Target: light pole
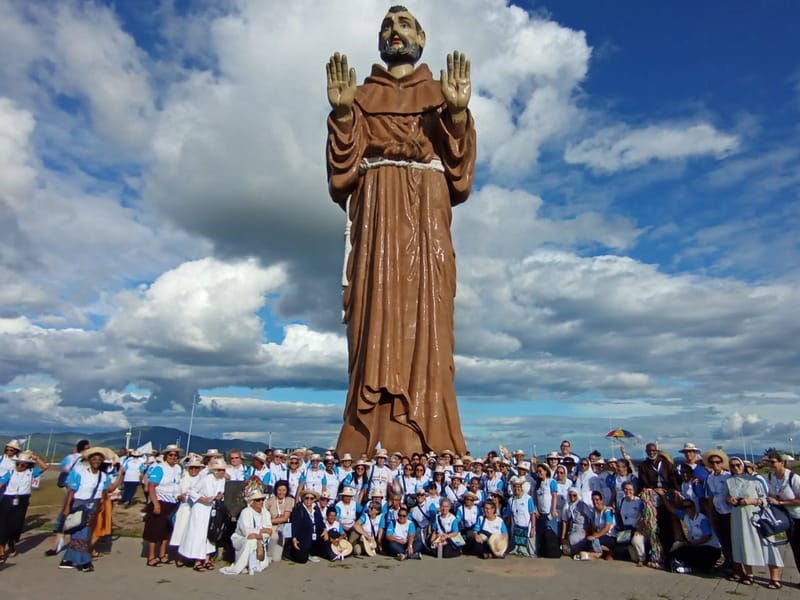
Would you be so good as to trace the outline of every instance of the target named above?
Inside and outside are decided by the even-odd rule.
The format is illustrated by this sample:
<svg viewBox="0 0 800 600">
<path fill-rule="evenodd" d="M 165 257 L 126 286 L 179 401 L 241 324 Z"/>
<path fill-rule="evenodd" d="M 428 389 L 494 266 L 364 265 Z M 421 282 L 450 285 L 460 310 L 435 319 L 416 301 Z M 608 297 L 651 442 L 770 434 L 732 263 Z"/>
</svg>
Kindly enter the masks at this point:
<svg viewBox="0 0 800 600">
<path fill-rule="evenodd" d="M 187 443 L 186 454 L 188 455 L 190 448 L 192 434 L 194 415 L 195 411 L 195 407 L 198 395 L 196 392 L 193 397 L 192 405 L 191 409 L 190 420 L 188 431 Z"/>
<path fill-rule="evenodd" d="M 268 432 L 268 448 L 272 448 L 272 431 Z"/>
<path fill-rule="evenodd" d="M 126 450 L 130 450 L 130 442 L 132 434 L 131 428 L 129 427 L 125 435 L 125 440 L 126 438 L 125 444 Z"/>
</svg>

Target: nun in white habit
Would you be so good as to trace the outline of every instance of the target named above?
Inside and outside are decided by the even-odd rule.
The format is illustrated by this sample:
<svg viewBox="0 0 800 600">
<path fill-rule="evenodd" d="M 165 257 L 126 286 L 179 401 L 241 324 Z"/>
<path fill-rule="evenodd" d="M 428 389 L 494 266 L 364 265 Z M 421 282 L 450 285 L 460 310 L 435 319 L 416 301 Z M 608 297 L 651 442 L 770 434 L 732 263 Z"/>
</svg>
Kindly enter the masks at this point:
<svg viewBox="0 0 800 600">
<path fill-rule="evenodd" d="M 188 494 L 192 505 L 188 523 L 178 550 L 179 554 L 185 559 L 194 561 L 194 569 L 198 571 L 210 570 L 214 568 L 209 556 L 217 550 L 215 544 L 209 542 L 207 534 L 214 500 L 223 498 L 225 482 L 226 464 L 222 459 L 212 459 L 208 465 L 208 474 L 200 475 L 198 484 L 190 487 Z"/>
<path fill-rule="evenodd" d="M 190 498 L 190 492 L 191 488 L 199 483 L 200 479 L 200 473 L 206 467 L 198 456 L 190 460 L 186 466 L 186 470 L 180 482 L 180 493 L 178 497 L 180 504 L 175 514 L 175 519 L 169 545 L 172 546 L 179 546 L 182 540 L 188 524 L 191 511 L 192 502 Z"/>
<path fill-rule="evenodd" d="M 231 537 L 231 541 L 235 551 L 236 560 L 233 564 L 220 570 L 221 574 L 236 575 L 247 569 L 251 575 L 264 570 L 269 566 L 269 556 L 267 552 L 267 544 L 272 533 L 272 525 L 270 512 L 264 506 L 267 495 L 259 491 L 245 497 L 248 504 L 240 513 L 235 531 Z"/>
</svg>

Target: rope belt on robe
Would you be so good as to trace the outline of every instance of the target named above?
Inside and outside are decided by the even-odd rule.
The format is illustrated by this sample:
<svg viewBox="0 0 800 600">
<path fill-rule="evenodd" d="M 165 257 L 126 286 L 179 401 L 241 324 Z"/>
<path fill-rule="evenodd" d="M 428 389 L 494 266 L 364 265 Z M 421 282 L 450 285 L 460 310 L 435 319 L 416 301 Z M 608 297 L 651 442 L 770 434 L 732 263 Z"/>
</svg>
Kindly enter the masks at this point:
<svg viewBox="0 0 800 600">
<path fill-rule="evenodd" d="M 444 172 L 444 168 L 440 159 L 434 158 L 430 162 L 424 163 L 411 160 L 398 160 L 381 157 L 366 157 L 361 160 L 358 172 L 362 175 L 371 169 L 375 169 L 384 166 L 392 166 Z M 352 196 L 348 196 L 345 209 L 347 217 L 344 234 L 345 240 L 345 245 L 342 278 L 342 287 L 346 287 L 350 284 L 347 274 L 347 267 L 349 256 L 352 250 L 350 235 L 352 222 L 350 218 L 350 202 Z M 344 310 L 343 312 L 343 322 L 344 320 Z"/>
</svg>

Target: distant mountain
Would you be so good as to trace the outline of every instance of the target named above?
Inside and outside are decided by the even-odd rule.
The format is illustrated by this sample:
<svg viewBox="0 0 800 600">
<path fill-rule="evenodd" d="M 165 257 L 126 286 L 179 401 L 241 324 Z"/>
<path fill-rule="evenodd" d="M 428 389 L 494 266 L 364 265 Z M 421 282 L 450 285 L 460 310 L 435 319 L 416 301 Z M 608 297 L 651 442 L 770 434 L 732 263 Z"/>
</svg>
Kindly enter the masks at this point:
<svg viewBox="0 0 800 600">
<path fill-rule="evenodd" d="M 92 445 L 103 446 L 117 450 L 125 446 L 125 438 L 126 430 L 90 434 L 72 432 L 31 434 L 30 449 L 36 453 L 50 460 L 58 459 L 73 451 L 76 442 L 82 439 L 88 439 Z M 155 450 L 177 442 L 184 449 L 189 435 L 185 432 L 174 428 L 153 426 L 152 427 L 133 428 L 130 445 L 136 447 L 151 442 Z M 238 449 L 246 453 L 252 453 L 266 448 L 268 444 L 237 439 L 225 439 L 209 438 L 193 434 L 190 451 L 201 453 L 210 448 L 215 448 L 223 452 L 233 449 Z M 7 436 L 24 441 L 28 435 L 12 435 Z M 313 447 L 314 452 L 324 452 L 323 448 Z"/>
</svg>

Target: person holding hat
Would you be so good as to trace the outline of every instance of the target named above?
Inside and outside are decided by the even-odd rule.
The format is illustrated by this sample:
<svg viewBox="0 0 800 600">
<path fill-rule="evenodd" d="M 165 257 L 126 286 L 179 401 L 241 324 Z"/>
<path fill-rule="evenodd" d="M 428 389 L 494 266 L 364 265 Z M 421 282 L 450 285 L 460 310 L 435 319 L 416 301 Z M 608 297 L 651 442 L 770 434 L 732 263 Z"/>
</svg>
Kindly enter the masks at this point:
<svg viewBox="0 0 800 600">
<path fill-rule="evenodd" d="M 708 572 L 714 567 L 721 554 L 721 546 L 706 516 L 702 514 L 692 500 L 686 498 L 680 499 L 677 505 L 672 502 L 669 497 L 665 497 L 665 503 L 668 508 L 679 519 L 686 534 L 686 541 L 678 544 L 670 551 L 673 571 L 684 574 L 696 571 Z M 687 466 L 686 471 L 691 472 L 691 468 Z"/>
<path fill-rule="evenodd" d="M 182 449 L 172 443 L 162 450 L 163 462 L 157 463 L 149 468 L 147 474 L 148 483 L 147 488 L 149 502 L 145 510 L 145 523 L 142 538 L 148 542 L 148 554 L 147 565 L 153 567 L 170 562 L 167 553 L 167 544 L 172 534 L 172 516 L 178 508 L 183 470 L 178 461 Z"/>
<path fill-rule="evenodd" d="M 235 551 L 235 562 L 228 567 L 222 568 L 220 572 L 227 575 L 234 575 L 242 573 L 246 568 L 251 575 L 265 570 L 268 566 L 270 561 L 267 552 L 267 545 L 273 531 L 270 512 L 265 506 L 267 494 L 262 491 L 256 491 L 245 496 L 246 507 L 241 510 L 238 517 L 236 528 L 231 537 L 231 542 Z"/>
<path fill-rule="evenodd" d="M 7 472 L 14 472 L 16 469 L 16 465 L 13 459 L 20 453 L 21 449 L 20 445 L 17 440 L 11 439 L 5 446 L 4 452 L 0 461 L 0 476 Z"/>
<path fill-rule="evenodd" d="M 194 570 L 198 572 L 215 569 L 210 556 L 216 552 L 216 545 L 208 540 L 209 525 L 212 515 L 212 508 L 215 502 L 223 499 L 225 486 L 227 465 L 222 458 L 211 458 L 207 464 L 207 472 L 201 475 L 198 484 L 189 488 L 189 496 L 192 506 L 187 527 L 178 549 L 179 555 L 188 561 L 192 561 Z"/>
<path fill-rule="evenodd" d="M 711 525 L 719 540 L 725 557 L 725 567 L 730 568 L 732 552 L 731 545 L 731 527 L 730 523 L 732 507 L 726 500 L 727 496 L 727 481 L 731 476 L 729 470 L 729 457 L 722 449 L 711 449 L 703 453 L 703 461 L 711 470 L 706 480 L 704 488 L 704 501 L 707 515 L 711 521 Z"/>
<path fill-rule="evenodd" d="M 464 552 L 469 553 L 474 553 L 474 527 L 482 513 L 476 502 L 477 498 L 476 494 L 468 490 L 464 494 L 462 498 L 462 504 L 458 508 L 456 512 L 456 516 L 458 520 L 461 533 L 465 541 Z"/>
<path fill-rule="evenodd" d="M 303 490 L 300 494 L 300 501 L 294 506 L 291 516 L 291 536 L 290 556 L 293 561 L 302 564 L 309 562 L 320 562 L 319 556 L 326 556 L 325 542 L 322 535 L 325 530 L 325 524 L 324 519 L 316 502 L 320 496 L 311 488 Z"/>
<path fill-rule="evenodd" d="M 205 467 L 199 456 L 196 455 L 184 465 L 185 470 L 180 483 L 180 491 L 177 497 L 179 504 L 176 512 L 172 531 L 168 545 L 175 547 L 179 546 L 187 527 L 191 510 L 190 489 L 200 481 L 200 476 L 201 472 Z M 176 559 L 176 566 L 183 566 L 181 559 Z"/>
<path fill-rule="evenodd" d="M 338 522 L 342 525 L 343 531 L 348 538 L 357 533 L 352 529 L 358 516 L 358 507 L 355 502 L 355 490 L 350 487 L 344 487 L 341 494 L 341 500 L 336 504 L 335 508 Z"/>
<path fill-rule="evenodd" d="M 71 538 L 59 568 L 66 569 L 74 568 L 81 572 L 90 572 L 94 570 L 90 547 L 92 522 L 98 510 L 102 505 L 101 501 L 111 482 L 111 477 L 102 470 L 103 461 L 113 453 L 109 449 L 100 447 L 90 447 L 82 452 L 83 461 L 70 471 L 66 483 L 68 491 L 66 501 L 62 513 L 65 519 L 72 513 L 82 512 L 83 516 L 77 529 L 70 532 Z"/>
<path fill-rule="evenodd" d="M 293 498 L 289 496 L 289 486 L 287 481 L 281 480 L 276 483 L 273 488 L 273 495 L 266 501 L 266 507 L 270 512 L 273 528 L 268 547 L 271 562 L 279 562 L 283 556 L 287 538 L 291 535 L 291 525 L 290 521 L 295 502 Z"/>
<path fill-rule="evenodd" d="M 346 534 L 341 524 L 337 518 L 337 509 L 333 507 L 329 507 L 325 512 L 325 529 L 322 535 L 323 540 L 326 542 L 327 554 L 327 558 L 331 561 L 341 561 L 352 552 L 352 547 L 346 538 Z"/>
<path fill-rule="evenodd" d="M 476 554 L 480 557 L 486 559 L 494 557 L 498 558 L 502 558 L 505 554 L 507 550 L 509 541 L 508 530 L 504 521 L 498 516 L 496 505 L 491 502 L 486 502 L 483 507 L 483 515 L 479 517 L 474 527 L 474 546 Z"/>
<path fill-rule="evenodd" d="M 14 464 L 14 470 L 0 473 L 0 529 L 0 564 L 6 562 L 7 558 L 16 556 L 15 544 L 19 541 L 23 529 L 33 487 L 33 481 L 48 469 L 48 465 L 40 458 L 31 452 L 26 451 L 15 454 L 12 460 Z"/>
</svg>

